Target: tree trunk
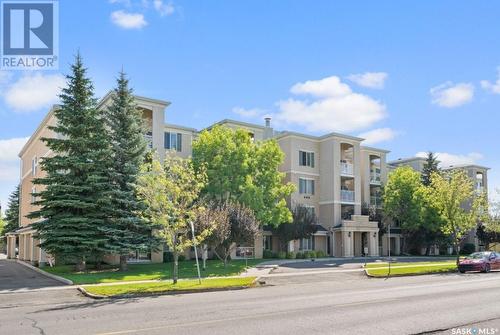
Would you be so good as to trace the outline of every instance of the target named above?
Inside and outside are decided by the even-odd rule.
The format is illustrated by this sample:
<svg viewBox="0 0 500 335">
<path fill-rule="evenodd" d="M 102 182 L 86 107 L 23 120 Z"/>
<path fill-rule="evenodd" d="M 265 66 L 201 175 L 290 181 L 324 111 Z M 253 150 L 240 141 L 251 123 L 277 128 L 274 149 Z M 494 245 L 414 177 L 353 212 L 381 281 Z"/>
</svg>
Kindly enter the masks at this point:
<svg viewBox="0 0 500 335">
<path fill-rule="evenodd" d="M 80 258 L 75 266 L 77 272 L 82 272 L 86 270 L 86 263 L 84 258 Z"/>
<path fill-rule="evenodd" d="M 127 255 L 120 255 L 120 271 L 126 271 L 128 270 L 127 261 Z"/>
<path fill-rule="evenodd" d="M 459 241 L 455 240 L 454 245 L 455 243 L 456 257 L 456 263 L 457 267 L 459 266 L 460 256 L 460 248 Z"/>
<path fill-rule="evenodd" d="M 173 266 L 173 284 L 177 284 L 178 278 L 178 253 L 177 251 L 173 251 L 173 259 L 174 257 Z"/>
<path fill-rule="evenodd" d="M 227 254 L 224 258 L 224 268 L 228 267 L 227 266 L 228 260 L 227 262 L 228 258 L 228 256 Z"/>
</svg>

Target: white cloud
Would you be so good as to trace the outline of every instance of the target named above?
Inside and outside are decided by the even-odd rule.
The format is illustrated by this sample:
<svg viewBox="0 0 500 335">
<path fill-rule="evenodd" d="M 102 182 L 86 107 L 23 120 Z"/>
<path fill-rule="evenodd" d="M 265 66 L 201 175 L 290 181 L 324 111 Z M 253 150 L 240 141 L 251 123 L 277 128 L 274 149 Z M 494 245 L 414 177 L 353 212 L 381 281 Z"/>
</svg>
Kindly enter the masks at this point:
<svg viewBox="0 0 500 335">
<path fill-rule="evenodd" d="M 17 112 L 30 112 L 45 108 L 59 101 L 58 96 L 62 87 L 65 85 L 65 77 L 59 74 L 47 75 L 39 73 L 32 73 L 24 75 L 6 89 L 3 96 L 7 105 Z"/>
<path fill-rule="evenodd" d="M 28 140 L 27 136 L 22 138 L 16 138 L 0 140 L 0 162 L 10 162 L 19 160 L 18 154 L 22 148 Z"/>
<path fill-rule="evenodd" d="M 387 78 L 388 74 L 384 72 L 368 72 L 360 74 L 352 74 L 347 77 L 349 80 L 363 87 L 378 89 L 382 89 Z"/>
<path fill-rule="evenodd" d="M 0 140 L 0 204 L 2 204 L 2 209 L 5 211 L 9 194 L 14 190 L 15 186 L 19 182 L 20 178 L 19 161 L 18 154 L 28 139 L 27 137 L 25 138 L 13 138 Z"/>
<path fill-rule="evenodd" d="M 431 89 L 430 92 L 432 99 L 432 103 L 438 105 L 442 107 L 451 108 L 460 106 L 472 101 L 474 94 L 474 86 L 469 83 L 460 83 L 454 84 L 451 82 L 447 82 Z"/>
<path fill-rule="evenodd" d="M 318 80 L 312 80 L 296 84 L 291 88 L 291 92 L 296 95 L 301 94 L 312 95 L 315 99 L 312 101 L 292 98 L 278 102 L 279 111 L 275 116 L 276 121 L 286 124 L 294 124 L 302 126 L 311 131 L 326 131 L 349 132 L 367 128 L 386 117 L 385 106 L 380 102 L 366 95 L 354 93 L 348 85 L 344 83 L 336 76 L 333 76 Z"/>
<path fill-rule="evenodd" d="M 398 135 L 398 132 L 390 128 L 377 128 L 379 129 L 375 129 L 359 134 L 358 136 L 365 139 L 362 143 L 364 145 L 371 145 L 392 140 L 393 139 Z"/>
<path fill-rule="evenodd" d="M 110 0 L 108 1 L 112 4 L 121 4 L 127 6 L 131 6 L 131 0 Z"/>
<path fill-rule="evenodd" d="M 162 0 L 154 0 L 153 3 L 155 10 L 162 16 L 167 16 L 173 14 L 175 10 L 175 8 L 172 2 L 165 3 L 164 4 Z"/>
<path fill-rule="evenodd" d="M 145 19 L 143 14 L 137 13 L 129 13 L 122 10 L 118 10 L 111 13 L 111 21 L 116 25 L 122 28 L 127 29 L 140 29 L 147 25 L 147 21 Z"/>
<path fill-rule="evenodd" d="M 232 110 L 232 112 L 241 116 L 241 117 L 248 118 L 254 118 L 262 115 L 266 113 L 266 111 L 258 108 L 246 109 L 242 107 L 234 107 Z"/>
<path fill-rule="evenodd" d="M 492 93 L 496 94 L 500 94 L 500 67 L 498 67 L 497 70 L 497 79 L 495 83 L 491 83 L 491 82 L 487 80 L 483 80 L 480 82 L 482 88 Z"/>
<path fill-rule="evenodd" d="M 477 152 L 473 152 L 466 154 L 454 154 L 442 152 L 436 152 L 435 154 L 437 158 L 440 162 L 440 167 L 447 167 L 464 164 L 476 164 L 479 160 L 483 159 L 483 155 Z M 419 152 L 415 155 L 418 157 L 427 158 L 427 152 Z"/>
</svg>

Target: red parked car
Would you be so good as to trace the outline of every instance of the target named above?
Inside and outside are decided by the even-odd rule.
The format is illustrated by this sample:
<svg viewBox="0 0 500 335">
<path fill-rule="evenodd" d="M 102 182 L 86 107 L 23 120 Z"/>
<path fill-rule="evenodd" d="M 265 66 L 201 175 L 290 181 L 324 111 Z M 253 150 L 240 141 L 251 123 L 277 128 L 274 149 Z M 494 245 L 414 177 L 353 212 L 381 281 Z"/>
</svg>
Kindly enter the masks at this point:
<svg viewBox="0 0 500 335">
<path fill-rule="evenodd" d="M 492 251 L 487 251 L 485 252 L 477 252 L 473 253 L 462 260 L 459 263 L 458 269 L 460 273 L 464 273 L 467 271 L 479 271 L 487 273 L 495 269 L 500 269 L 500 254 Z"/>
</svg>

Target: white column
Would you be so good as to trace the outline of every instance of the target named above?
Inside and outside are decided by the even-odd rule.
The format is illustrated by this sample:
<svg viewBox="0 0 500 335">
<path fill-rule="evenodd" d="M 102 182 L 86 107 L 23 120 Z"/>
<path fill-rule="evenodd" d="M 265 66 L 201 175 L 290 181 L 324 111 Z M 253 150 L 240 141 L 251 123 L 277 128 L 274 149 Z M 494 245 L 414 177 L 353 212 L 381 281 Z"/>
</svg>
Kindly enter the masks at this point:
<svg viewBox="0 0 500 335">
<path fill-rule="evenodd" d="M 152 116 L 152 125 L 153 149 L 156 149 L 159 157 L 160 161 L 163 162 L 165 158 L 164 139 L 164 123 L 165 125 L 164 116 L 165 116 L 164 109 L 160 107 L 153 107 Z"/>
</svg>

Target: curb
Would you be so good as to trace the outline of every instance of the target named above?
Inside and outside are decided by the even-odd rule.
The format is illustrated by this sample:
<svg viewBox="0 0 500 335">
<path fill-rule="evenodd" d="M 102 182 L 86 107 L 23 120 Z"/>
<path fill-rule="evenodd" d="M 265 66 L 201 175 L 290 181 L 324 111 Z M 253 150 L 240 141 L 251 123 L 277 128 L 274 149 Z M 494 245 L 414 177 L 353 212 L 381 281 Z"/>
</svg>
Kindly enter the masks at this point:
<svg viewBox="0 0 500 335">
<path fill-rule="evenodd" d="M 15 262 L 24 266 L 41 274 L 45 276 L 60 282 L 67 285 L 72 285 L 74 284 L 71 280 L 52 274 L 42 270 L 41 269 L 30 264 L 24 261 L 16 259 Z"/>
<path fill-rule="evenodd" d="M 143 293 L 135 294 L 126 294 L 110 296 L 99 295 L 88 292 L 83 286 L 77 286 L 77 290 L 87 297 L 98 300 L 105 299 L 121 299 L 141 297 L 161 296 L 168 295 L 176 295 L 183 294 L 200 293 L 215 292 L 228 291 L 241 290 L 259 286 L 263 286 L 267 283 L 258 276 L 250 285 L 246 286 L 236 286 L 224 288 L 212 288 L 193 290 L 175 290 L 160 292 Z"/>
<path fill-rule="evenodd" d="M 443 274 L 452 273 L 456 273 L 459 271 L 455 270 L 452 270 L 436 272 L 423 273 L 405 274 L 392 274 L 389 276 L 386 275 L 382 276 L 378 276 L 372 275 L 367 272 L 367 269 L 364 269 L 365 274 L 368 278 L 381 279 L 385 279 L 395 277 L 408 277 L 417 276 L 430 275 Z"/>
</svg>

